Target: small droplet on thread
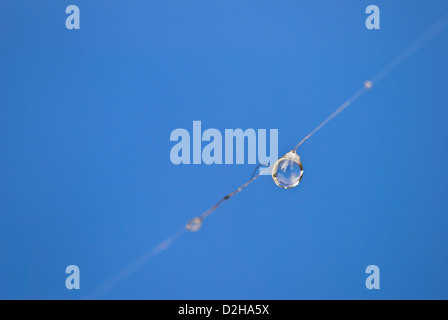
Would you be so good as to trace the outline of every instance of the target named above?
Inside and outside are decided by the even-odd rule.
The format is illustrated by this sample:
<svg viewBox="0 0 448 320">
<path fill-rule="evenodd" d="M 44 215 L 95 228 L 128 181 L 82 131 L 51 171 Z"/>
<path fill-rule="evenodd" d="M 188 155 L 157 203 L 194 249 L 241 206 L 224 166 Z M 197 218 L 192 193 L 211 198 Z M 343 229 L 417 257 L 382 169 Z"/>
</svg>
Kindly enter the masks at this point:
<svg viewBox="0 0 448 320">
<path fill-rule="evenodd" d="M 301 163 L 300 158 L 295 152 L 296 151 L 291 151 L 281 158 L 274 164 L 272 172 L 272 177 L 275 183 L 281 188 L 288 189 L 296 187 L 300 182 L 302 178 L 303 174 L 303 167 Z"/>
<path fill-rule="evenodd" d="M 373 83 L 370 81 L 365 81 L 364 86 L 366 89 L 371 89 L 373 87 Z"/>
<path fill-rule="evenodd" d="M 186 229 L 191 232 L 195 232 L 199 231 L 202 225 L 202 219 L 198 217 L 196 217 L 192 219 L 186 224 Z"/>
</svg>

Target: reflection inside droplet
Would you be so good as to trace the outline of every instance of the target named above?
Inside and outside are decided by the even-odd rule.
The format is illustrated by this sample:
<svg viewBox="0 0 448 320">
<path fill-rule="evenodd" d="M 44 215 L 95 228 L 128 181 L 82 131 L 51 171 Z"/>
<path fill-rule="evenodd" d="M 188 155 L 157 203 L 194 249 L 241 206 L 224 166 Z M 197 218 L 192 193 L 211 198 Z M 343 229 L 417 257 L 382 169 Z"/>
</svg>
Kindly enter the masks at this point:
<svg viewBox="0 0 448 320">
<path fill-rule="evenodd" d="M 201 228 L 202 224 L 202 219 L 198 217 L 196 217 L 192 219 L 186 224 L 186 229 L 192 232 L 196 232 Z"/>
<path fill-rule="evenodd" d="M 272 172 L 272 176 L 274 181 L 279 187 L 287 189 L 295 187 L 299 184 L 303 174 L 303 167 L 301 163 L 300 158 L 295 152 L 296 151 L 291 151 L 281 158 L 274 164 Z"/>
</svg>

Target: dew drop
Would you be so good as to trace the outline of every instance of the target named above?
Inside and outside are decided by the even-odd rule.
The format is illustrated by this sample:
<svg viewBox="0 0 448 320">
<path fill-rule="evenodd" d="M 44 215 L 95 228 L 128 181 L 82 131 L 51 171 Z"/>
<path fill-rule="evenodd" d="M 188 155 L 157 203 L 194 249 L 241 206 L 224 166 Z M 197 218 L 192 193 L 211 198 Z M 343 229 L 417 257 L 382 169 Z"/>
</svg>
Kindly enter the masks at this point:
<svg viewBox="0 0 448 320">
<path fill-rule="evenodd" d="M 272 177 L 274 181 L 278 186 L 282 188 L 287 189 L 293 188 L 297 186 L 302 178 L 303 174 L 303 167 L 301 163 L 300 158 L 295 151 L 291 151 L 275 162 L 272 171 Z"/>
<path fill-rule="evenodd" d="M 186 224 L 186 229 L 191 232 L 198 232 L 202 225 L 202 219 L 198 217 L 196 217 L 192 219 Z"/>
<path fill-rule="evenodd" d="M 364 86 L 366 89 L 371 89 L 373 87 L 373 83 L 370 81 L 365 81 Z"/>
</svg>

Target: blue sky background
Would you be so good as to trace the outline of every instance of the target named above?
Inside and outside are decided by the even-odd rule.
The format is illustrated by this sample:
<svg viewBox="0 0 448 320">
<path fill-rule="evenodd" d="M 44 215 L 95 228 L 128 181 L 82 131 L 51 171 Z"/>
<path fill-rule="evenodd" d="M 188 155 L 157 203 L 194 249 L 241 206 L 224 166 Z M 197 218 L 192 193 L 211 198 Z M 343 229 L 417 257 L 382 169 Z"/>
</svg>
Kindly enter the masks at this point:
<svg viewBox="0 0 448 320">
<path fill-rule="evenodd" d="M 32 1 L 2 0 L 0 16 L 0 298 L 77 299 L 92 293 L 100 284 L 249 178 L 254 165 L 173 165 L 170 161 L 170 132 L 178 127 L 192 130 L 192 120 L 201 120 L 203 129 L 279 129 L 279 153 L 283 155 L 363 84 L 448 11 L 448 2 L 440 1 L 256 0 L 150 1 L 62 0 Z M 448 30 L 446 29 L 299 149 L 305 172 L 301 185 L 293 190 L 280 190 L 269 177 L 262 177 L 205 221 L 202 231 L 187 235 L 101 298 L 190 299 L 263 299 L 358 298 L 363 299 L 448 298 L 448 227 L 447 116 Z M 381 268 L 381 290 L 371 292 L 365 288 L 365 268 L 372 263 Z M 65 28 L 65 8 L 74 3 L 81 9 L 81 30 L 71 32 Z M 370 31 L 365 28 L 365 8 L 372 3 L 381 8 L 381 30 Z M 81 268 L 81 291 L 65 289 L 65 268 L 72 263 Z"/>
</svg>

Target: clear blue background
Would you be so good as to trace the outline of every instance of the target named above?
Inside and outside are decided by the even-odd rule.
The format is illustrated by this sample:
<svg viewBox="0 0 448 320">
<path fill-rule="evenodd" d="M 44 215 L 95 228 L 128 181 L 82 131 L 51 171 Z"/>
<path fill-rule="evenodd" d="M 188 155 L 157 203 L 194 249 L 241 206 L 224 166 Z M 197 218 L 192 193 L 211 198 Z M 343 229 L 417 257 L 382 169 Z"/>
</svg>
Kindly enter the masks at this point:
<svg viewBox="0 0 448 320">
<path fill-rule="evenodd" d="M 201 120 L 203 128 L 279 129 L 279 154 L 287 152 L 330 113 L 448 11 L 447 1 L 222 0 L 156 1 L 57 0 L 37 1 L 1 0 L 0 25 L 0 298 L 77 299 L 90 294 L 110 277 L 249 178 L 254 165 L 173 165 L 170 160 L 170 132 L 178 127 L 192 130 L 192 120 Z M 448 298 L 448 228 L 447 115 L 448 31 L 446 29 L 299 149 L 306 172 L 299 188 L 284 191 L 264 176 L 219 209 L 206 222 L 200 232 L 187 235 L 100 298 L 195 299 Z M 371 292 L 365 288 L 365 268 L 372 263 L 381 268 L 381 290 Z M 65 8 L 74 3 L 81 9 L 81 30 L 71 32 L 65 28 Z M 65 268 L 72 263 L 81 268 L 81 291 L 65 289 Z M 381 6 L 381 30 L 367 31 L 365 9 L 370 3 Z"/>
</svg>

